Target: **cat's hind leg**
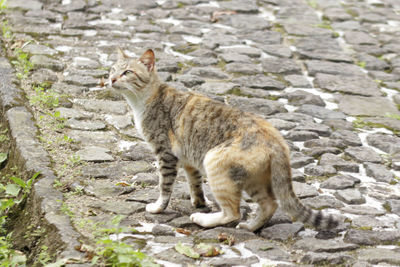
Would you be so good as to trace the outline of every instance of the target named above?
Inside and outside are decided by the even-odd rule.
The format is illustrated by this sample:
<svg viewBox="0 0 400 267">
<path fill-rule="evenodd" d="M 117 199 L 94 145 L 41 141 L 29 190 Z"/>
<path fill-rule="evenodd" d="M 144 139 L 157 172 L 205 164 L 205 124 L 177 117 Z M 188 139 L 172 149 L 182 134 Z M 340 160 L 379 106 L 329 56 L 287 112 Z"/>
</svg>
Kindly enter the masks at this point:
<svg viewBox="0 0 400 267">
<path fill-rule="evenodd" d="M 198 208 L 205 207 L 206 203 L 202 187 L 202 178 L 200 172 L 195 168 L 189 165 L 184 165 L 183 167 L 185 171 L 187 180 L 189 185 L 190 195 L 191 199 L 191 203 L 193 207 Z"/>
<path fill-rule="evenodd" d="M 249 194 L 253 201 L 257 203 L 258 205 L 256 212 L 256 216 L 248 221 L 243 223 L 239 223 L 238 228 L 246 229 L 253 232 L 257 230 L 263 226 L 267 222 L 268 222 L 273 215 L 278 206 L 274 197 L 273 194 L 269 194 L 265 188 L 255 187 L 245 191 Z"/>
<path fill-rule="evenodd" d="M 219 153 L 210 153 L 209 151 L 204 161 L 204 165 L 209 184 L 212 192 L 221 210 L 220 212 L 212 213 L 195 213 L 190 216 L 190 219 L 194 222 L 204 227 L 213 227 L 225 224 L 237 220 L 241 218 L 240 209 L 241 189 L 239 184 L 233 179 L 231 174 L 233 165 L 223 159 L 225 158 Z"/>
<path fill-rule="evenodd" d="M 168 205 L 171 196 L 173 184 L 175 180 L 177 173 L 177 166 L 178 160 L 171 152 L 167 151 L 163 151 L 158 154 L 159 172 L 160 170 L 159 187 L 160 193 L 159 197 L 156 202 L 152 203 L 146 205 L 146 211 L 152 213 L 159 213 L 163 211 Z"/>
</svg>

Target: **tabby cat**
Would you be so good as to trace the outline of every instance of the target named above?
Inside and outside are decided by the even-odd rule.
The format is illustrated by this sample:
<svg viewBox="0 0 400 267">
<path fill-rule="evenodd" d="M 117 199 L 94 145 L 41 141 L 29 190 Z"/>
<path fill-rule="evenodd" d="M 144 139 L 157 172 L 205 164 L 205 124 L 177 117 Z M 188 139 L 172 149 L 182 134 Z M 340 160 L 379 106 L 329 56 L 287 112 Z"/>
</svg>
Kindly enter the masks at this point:
<svg viewBox="0 0 400 267">
<path fill-rule="evenodd" d="M 133 110 L 135 126 L 139 132 L 150 145 L 158 159 L 160 175 L 159 185 L 160 193 L 158 200 L 146 206 L 146 211 L 152 213 L 161 213 L 167 206 L 170 199 L 172 187 L 177 174 L 178 163 L 185 170 L 190 190 L 191 203 L 195 207 L 205 206 L 201 177 L 205 175 L 221 211 L 213 213 L 195 213 L 190 216 L 191 221 L 204 227 L 213 227 L 241 219 L 240 204 L 242 190 L 246 191 L 253 201 L 258 204 L 256 216 L 245 223 L 240 223 L 238 227 L 254 231 L 263 226 L 273 215 L 278 205 L 276 198 L 278 199 L 282 208 L 296 219 L 322 229 L 330 229 L 336 227 L 338 221 L 331 216 L 325 218 L 321 212 L 315 212 L 302 204 L 295 194 L 292 187 L 289 149 L 283 138 L 275 128 L 258 116 L 244 112 L 196 93 L 178 91 L 161 81 L 156 70 L 154 53 L 150 48 L 138 59 L 129 58 L 122 50 L 118 48 L 118 60 L 111 69 L 109 83 L 115 90 L 123 95 Z"/>
</svg>

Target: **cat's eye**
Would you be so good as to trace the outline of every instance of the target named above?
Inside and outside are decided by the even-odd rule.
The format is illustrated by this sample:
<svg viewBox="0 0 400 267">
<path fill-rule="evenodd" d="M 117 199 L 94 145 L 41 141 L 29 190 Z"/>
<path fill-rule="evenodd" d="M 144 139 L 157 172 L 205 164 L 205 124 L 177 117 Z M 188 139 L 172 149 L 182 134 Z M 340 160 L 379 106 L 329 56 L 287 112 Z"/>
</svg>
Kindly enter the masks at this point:
<svg viewBox="0 0 400 267">
<path fill-rule="evenodd" d="M 122 75 L 126 75 L 131 73 L 135 73 L 133 71 L 129 70 L 125 70 L 122 74 Z"/>
</svg>

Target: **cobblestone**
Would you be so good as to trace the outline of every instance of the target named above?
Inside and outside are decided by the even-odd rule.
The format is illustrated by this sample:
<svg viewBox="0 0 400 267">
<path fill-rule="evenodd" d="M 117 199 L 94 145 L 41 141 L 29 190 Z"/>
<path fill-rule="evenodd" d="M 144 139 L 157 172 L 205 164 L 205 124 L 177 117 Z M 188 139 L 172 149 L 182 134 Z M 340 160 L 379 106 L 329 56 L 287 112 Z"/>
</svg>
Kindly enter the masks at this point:
<svg viewBox="0 0 400 267">
<path fill-rule="evenodd" d="M 91 220 L 106 224 L 113 215 L 126 215 L 124 223 L 139 229 L 154 226 L 146 235 L 147 243 L 140 249 L 166 266 L 170 263 L 217 266 L 284 263 L 290 266 L 305 264 L 336 264 L 365 266 L 382 263 L 399 264 L 398 223 L 399 219 L 399 161 L 400 144 L 398 115 L 400 80 L 400 5 L 394 0 L 362 1 L 245 0 L 217 1 L 200 0 L 70 1 L 8 0 L 8 11 L 2 15 L 15 36 L 14 43 L 3 38 L 5 48 L 21 48 L 35 66 L 21 86 L 28 98 L 33 94 L 30 84 L 47 82 L 55 92 L 65 95 L 68 105 L 61 101 L 59 106 L 46 112 L 39 112 L 31 102 L 22 100 L 15 85 L 0 85 L 1 104 L 11 117 L 12 137 L 26 139 L 29 134 L 16 128 L 33 122 L 17 112 L 25 105 L 31 111 L 41 139 L 40 151 L 46 149 L 50 159 L 37 159 L 38 167 L 31 163 L 28 168 L 51 167 L 56 175 L 52 176 L 68 188 L 83 188 L 80 195 L 64 194 L 64 204 L 75 211 L 75 217 L 68 225 L 70 239 L 65 238 L 71 245 L 84 240 L 93 243 L 86 230 L 79 227 L 79 221 Z M 110 66 L 116 59 L 115 46 L 121 46 L 130 56 L 138 56 L 148 48 L 154 49 L 158 60 L 156 64 L 161 77 L 178 88 L 200 92 L 225 103 L 263 116 L 282 132 L 292 149 L 293 186 L 297 195 L 311 208 L 334 210 L 346 223 L 342 224 L 339 235 L 323 240 L 317 238 L 325 235 L 292 222 L 290 217 L 279 209 L 261 231 L 254 233 L 234 228 L 235 224 L 205 230 L 190 221 L 188 215 L 193 213 L 183 175 L 178 175 L 171 203 L 163 214 L 145 213 L 145 204 L 156 200 L 158 177 L 154 163 L 155 157 L 134 128 L 132 112 L 121 98 L 100 85 L 100 81 L 107 78 Z M 178 253 L 172 247 L 178 242 L 193 244 L 201 239 L 219 243 L 217 239 L 220 234 L 234 235 L 235 243 L 233 247 L 221 245 L 226 254 L 210 259 L 194 260 Z M 15 73 L 8 70 L 11 66 L 4 57 L 0 59 L 0 79 L 11 80 Z M 45 125 L 42 116 L 58 117 L 59 127 Z M 254 216 L 252 206 L 243 201 L 242 209 L 243 217 Z M 22 143 L 24 156 L 36 155 L 26 140 Z M 184 237 L 175 233 L 174 227 L 192 230 L 192 234 Z M 212 195 L 206 181 L 204 185 L 206 196 L 212 201 Z M 45 219 L 56 213 L 43 210 Z M 34 199 L 47 199 L 42 185 L 42 194 Z M 370 227 L 374 230 L 349 229 L 349 225 L 356 228 Z M 389 244 L 390 248 L 375 247 Z M 62 234 L 64 225 L 57 228 Z M 60 252 L 59 257 L 69 257 Z M 47 190 L 54 189 L 50 183 Z"/>
</svg>

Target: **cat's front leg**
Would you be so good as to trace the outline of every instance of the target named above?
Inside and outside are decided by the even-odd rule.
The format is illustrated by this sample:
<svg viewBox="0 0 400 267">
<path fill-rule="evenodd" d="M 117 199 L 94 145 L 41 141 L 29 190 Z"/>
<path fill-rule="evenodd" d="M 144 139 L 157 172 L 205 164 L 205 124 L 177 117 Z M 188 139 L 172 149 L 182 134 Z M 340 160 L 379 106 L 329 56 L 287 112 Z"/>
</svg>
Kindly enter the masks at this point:
<svg viewBox="0 0 400 267">
<path fill-rule="evenodd" d="M 167 151 L 163 151 L 158 154 L 158 161 L 160 174 L 159 183 L 160 194 L 158 199 L 156 202 L 146 205 L 146 211 L 152 213 L 159 213 L 163 211 L 168 205 L 171 196 L 173 184 L 175 180 L 177 173 L 177 164 L 178 160 L 171 152 Z"/>
<path fill-rule="evenodd" d="M 189 165 L 184 165 L 183 167 L 185 171 L 187 180 L 189 185 L 191 201 L 192 206 L 196 208 L 206 207 L 206 200 L 205 200 L 203 191 L 202 186 L 202 178 L 200 172 L 195 168 Z"/>
</svg>

